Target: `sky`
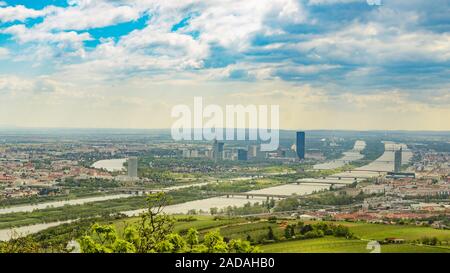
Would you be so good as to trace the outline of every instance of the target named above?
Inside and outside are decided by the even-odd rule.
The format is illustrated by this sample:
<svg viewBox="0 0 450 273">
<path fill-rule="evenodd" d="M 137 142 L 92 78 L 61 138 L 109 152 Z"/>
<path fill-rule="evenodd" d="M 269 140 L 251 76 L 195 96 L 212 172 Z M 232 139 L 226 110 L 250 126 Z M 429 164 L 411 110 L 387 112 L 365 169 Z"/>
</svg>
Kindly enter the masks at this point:
<svg viewBox="0 0 450 273">
<path fill-rule="evenodd" d="M 171 109 L 178 104 L 193 105 L 194 97 L 202 97 L 205 104 L 230 105 L 280 105 L 280 128 L 287 129 L 423 130 L 450 130 L 450 0 L 232 0 L 39 0 L 0 0 L 0 127 L 147 128 L 170 128 L 175 120 L 171 115 Z"/>
</svg>

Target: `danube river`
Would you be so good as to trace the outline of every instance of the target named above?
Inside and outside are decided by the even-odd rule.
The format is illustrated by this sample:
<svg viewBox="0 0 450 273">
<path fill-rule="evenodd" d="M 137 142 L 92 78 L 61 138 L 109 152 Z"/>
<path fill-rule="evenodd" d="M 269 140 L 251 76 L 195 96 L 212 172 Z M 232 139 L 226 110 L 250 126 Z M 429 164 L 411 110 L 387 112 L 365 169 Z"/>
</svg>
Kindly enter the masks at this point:
<svg viewBox="0 0 450 273">
<path fill-rule="evenodd" d="M 115 199 L 131 197 L 133 195 L 127 194 L 118 194 L 114 195 L 109 195 L 93 197 L 68 200 L 55 201 L 51 202 L 47 202 L 29 205 L 11 206 L 13 207 L 0 208 L 0 215 L 3 214 L 13 213 L 20 212 L 31 212 L 35 210 L 50 208 L 62 207 L 68 205 L 79 205 L 83 204 L 88 203 L 111 200 Z"/>
</svg>

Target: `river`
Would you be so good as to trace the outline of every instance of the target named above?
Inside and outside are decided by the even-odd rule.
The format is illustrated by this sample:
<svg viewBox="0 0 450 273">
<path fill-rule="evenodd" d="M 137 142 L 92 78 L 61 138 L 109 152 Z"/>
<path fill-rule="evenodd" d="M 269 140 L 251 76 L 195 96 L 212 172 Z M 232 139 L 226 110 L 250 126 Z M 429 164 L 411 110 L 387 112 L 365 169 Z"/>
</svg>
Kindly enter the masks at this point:
<svg viewBox="0 0 450 273">
<path fill-rule="evenodd" d="M 115 195 L 109 195 L 93 197 L 68 200 L 55 201 L 51 202 L 47 202 L 29 205 L 24 205 L 8 207 L 0 209 L 0 215 L 3 214 L 13 213 L 20 212 L 31 212 L 35 210 L 50 208 L 62 207 L 66 205 L 79 205 L 92 202 L 112 200 L 114 199 L 125 198 L 133 196 L 129 194 L 117 194 Z"/>
</svg>

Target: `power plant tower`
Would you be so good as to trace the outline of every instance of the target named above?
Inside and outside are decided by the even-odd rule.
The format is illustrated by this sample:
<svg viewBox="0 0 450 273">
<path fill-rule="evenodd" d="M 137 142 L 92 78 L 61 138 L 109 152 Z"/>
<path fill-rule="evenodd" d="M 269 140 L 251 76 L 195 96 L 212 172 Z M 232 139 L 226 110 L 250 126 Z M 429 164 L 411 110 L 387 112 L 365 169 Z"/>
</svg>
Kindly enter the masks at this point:
<svg viewBox="0 0 450 273">
<path fill-rule="evenodd" d="M 296 149 L 297 155 L 301 160 L 305 159 L 305 132 L 297 132 L 296 135 Z"/>
<path fill-rule="evenodd" d="M 137 172 L 138 166 L 138 158 L 136 157 L 129 157 L 128 160 L 128 176 L 133 178 L 137 178 L 138 176 L 138 170 Z"/>
<path fill-rule="evenodd" d="M 395 151 L 394 156 L 394 173 L 399 173 L 401 172 L 402 160 L 402 148 L 399 148 L 401 149 Z"/>
</svg>

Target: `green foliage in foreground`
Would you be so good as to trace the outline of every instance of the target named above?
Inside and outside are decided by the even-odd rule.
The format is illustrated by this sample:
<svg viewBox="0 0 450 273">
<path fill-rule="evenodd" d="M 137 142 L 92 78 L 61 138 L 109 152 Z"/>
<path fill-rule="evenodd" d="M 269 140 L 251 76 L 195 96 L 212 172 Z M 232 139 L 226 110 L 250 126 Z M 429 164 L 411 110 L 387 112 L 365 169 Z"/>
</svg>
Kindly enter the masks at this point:
<svg viewBox="0 0 450 273">
<path fill-rule="evenodd" d="M 119 237 L 115 229 L 112 225 L 103 225 L 95 224 L 92 226 L 90 234 L 85 235 L 78 240 L 80 244 L 82 252 L 87 253 L 183 253 L 187 252 L 204 253 L 245 253 L 258 252 L 258 248 L 251 246 L 249 242 L 238 239 L 225 242 L 218 230 L 211 231 L 205 234 L 202 242 L 200 243 L 198 231 L 194 228 L 190 228 L 185 236 L 173 232 L 175 219 L 161 212 L 168 201 L 164 193 L 157 194 L 151 195 L 147 198 L 148 206 L 148 210 L 141 215 L 141 219 L 137 223 L 131 224 L 124 229 L 123 236 Z"/>
<path fill-rule="evenodd" d="M 116 228 L 112 225 L 103 225 L 96 223 L 91 226 L 88 232 L 80 238 L 78 240 L 82 252 L 87 253 L 183 253 L 187 252 L 208 253 L 244 253 L 259 252 L 258 248 L 253 246 L 247 241 L 239 239 L 225 241 L 218 230 L 214 230 L 205 234 L 201 241 L 198 232 L 195 228 L 190 228 L 183 236 L 174 232 L 174 218 L 163 213 L 162 211 L 169 201 L 167 194 L 161 193 L 149 195 L 147 198 L 148 210 L 142 214 L 140 220 L 125 227 L 121 236 L 118 235 Z M 14 238 L 7 242 L 0 242 L 0 253 L 29 253 L 48 252 L 49 250 L 30 236 Z M 51 252 L 67 252 L 72 250 L 57 248 Z"/>
</svg>

